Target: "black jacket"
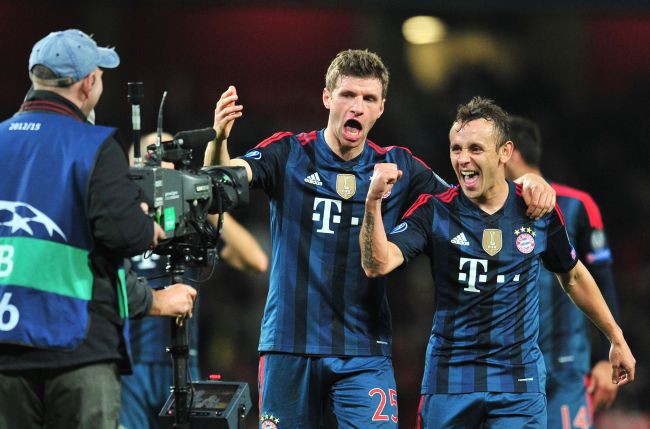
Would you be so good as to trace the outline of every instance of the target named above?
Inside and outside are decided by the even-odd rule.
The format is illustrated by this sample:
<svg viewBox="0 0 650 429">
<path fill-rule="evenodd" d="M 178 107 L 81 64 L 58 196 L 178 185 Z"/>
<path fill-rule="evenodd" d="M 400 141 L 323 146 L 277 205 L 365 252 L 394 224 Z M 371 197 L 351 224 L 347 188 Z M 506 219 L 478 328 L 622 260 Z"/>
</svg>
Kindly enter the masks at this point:
<svg viewBox="0 0 650 429">
<path fill-rule="evenodd" d="M 90 254 L 90 264 L 94 275 L 93 296 L 89 306 L 90 320 L 87 337 L 79 347 L 70 351 L 45 350 L 2 344 L 0 350 L 0 371 L 73 367 L 87 364 L 112 361 L 117 362 L 122 369 L 129 369 L 125 343 L 122 335 L 123 321 L 119 316 L 117 286 L 117 273 L 125 258 L 142 253 L 149 247 L 153 234 L 153 221 L 139 208 L 140 191 L 128 177 L 128 164 L 125 154 L 116 140 L 112 136 L 103 143 L 97 154 L 89 182 L 87 220 L 94 239 L 94 247 Z M 64 106 L 66 111 L 72 110 L 81 121 L 86 121 L 85 115 L 74 105 L 66 99 L 54 93 L 46 91 L 31 91 L 20 110 L 39 110 L 61 115 L 57 105 Z M 149 311 L 152 299 L 151 290 L 144 283 L 127 282 L 130 317 L 139 317 Z"/>
</svg>

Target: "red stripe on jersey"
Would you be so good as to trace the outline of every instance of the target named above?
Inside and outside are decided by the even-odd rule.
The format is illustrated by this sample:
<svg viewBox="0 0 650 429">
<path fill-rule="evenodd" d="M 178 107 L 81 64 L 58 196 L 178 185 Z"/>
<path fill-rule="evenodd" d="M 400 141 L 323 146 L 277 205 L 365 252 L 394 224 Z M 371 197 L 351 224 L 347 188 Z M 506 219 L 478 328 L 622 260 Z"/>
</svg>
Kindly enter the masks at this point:
<svg viewBox="0 0 650 429">
<path fill-rule="evenodd" d="M 293 133 L 289 132 L 279 132 L 274 134 L 270 137 L 264 140 L 255 147 L 256 148 L 262 148 L 268 146 L 268 145 L 285 137 L 293 135 Z"/>
<path fill-rule="evenodd" d="M 415 160 L 419 162 L 428 169 L 431 170 L 431 169 L 423 160 L 412 154 L 411 150 L 405 147 L 399 146 L 391 146 L 384 148 L 379 146 L 373 142 L 369 140 L 368 141 L 368 145 L 376 151 L 381 154 L 384 154 L 389 151 L 395 148 L 399 148 L 404 150 L 410 154 Z"/>
<path fill-rule="evenodd" d="M 420 206 L 424 204 L 430 199 L 432 195 L 430 194 L 421 194 L 413 204 L 404 214 L 401 219 L 403 219 L 409 216 Z"/>
<path fill-rule="evenodd" d="M 417 416 L 417 420 L 416 429 L 421 429 L 422 427 L 422 416 L 421 412 L 423 407 L 424 397 L 422 394 L 419 402 Z"/>
<path fill-rule="evenodd" d="M 52 102 L 39 100 L 24 102 L 20 109 L 24 111 L 36 110 L 40 110 L 51 111 L 68 115 L 73 117 L 78 120 L 82 119 L 70 108 L 61 104 Z"/>
<path fill-rule="evenodd" d="M 447 203 L 451 202 L 454 198 L 458 196 L 459 191 L 459 187 L 455 185 L 455 187 L 450 188 L 446 191 L 436 195 L 434 196 L 443 202 Z"/>
<path fill-rule="evenodd" d="M 563 196 L 578 199 L 585 207 L 591 227 L 598 229 L 603 229 L 603 223 L 601 213 L 597 205 L 591 196 L 585 192 L 568 186 L 555 183 L 551 183 L 551 185 L 556 191 L 558 196 Z"/>
<path fill-rule="evenodd" d="M 556 202 L 555 207 L 555 209 L 562 224 L 563 226 L 565 223 L 564 217 L 559 205 Z"/>
<path fill-rule="evenodd" d="M 261 355 L 259 361 L 258 369 L 258 373 L 259 387 L 258 385 L 259 393 L 258 408 L 260 419 L 262 414 L 262 400 L 263 396 L 264 378 L 264 371 L 265 355 Z"/>
<path fill-rule="evenodd" d="M 384 148 L 379 146 L 373 142 L 369 140 L 368 141 L 368 146 L 375 150 L 376 151 L 380 154 L 385 154 L 391 148 Z"/>
<path fill-rule="evenodd" d="M 521 197 L 523 193 L 523 185 L 518 183 L 515 183 L 515 185 L 516 195 Z"/>
<path fill-rule="evenodd" d="M 415 160 L 419 162 L 427 168 L 427 169 L 431 170 L 431 168 L 422 160 L 416 156 L 413 155 L 413 157 Z"/>
<path fill-rule="evenodd" d="M 317 131 L 313 131 L 309 133 L 302 133 L 298 135 L 297 134 L 297 138 L 301 144 L 303 146 L 317 138 Z"/>
</svg>

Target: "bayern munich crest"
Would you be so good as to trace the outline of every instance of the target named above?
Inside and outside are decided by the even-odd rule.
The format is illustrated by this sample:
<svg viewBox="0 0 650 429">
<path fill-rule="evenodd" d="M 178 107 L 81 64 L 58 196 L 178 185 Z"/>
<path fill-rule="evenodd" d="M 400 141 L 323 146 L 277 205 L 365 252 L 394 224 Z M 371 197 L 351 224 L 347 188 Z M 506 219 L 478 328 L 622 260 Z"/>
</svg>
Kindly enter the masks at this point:
<svg viewBox="0 0 650 429">
<path fill-rule="evenodd" d="M 280 420 L 276 417 L 271 414 L 266 413 L 261 416 L 260 421 L 261 419 L 260 429 L 278 429 Z"/>
<path fill-rule="evenodd" d="M 527 254 L 531 253 L 535 247 L 535 242 L 534 237 L 536 236 L 536 232 L 531 228 L 522 226 L 520 229 L 516 229 L 513 233 L 517 236 L 516 241 L 516 246 L 518 250 L 522 253 Z"/>
</svg>

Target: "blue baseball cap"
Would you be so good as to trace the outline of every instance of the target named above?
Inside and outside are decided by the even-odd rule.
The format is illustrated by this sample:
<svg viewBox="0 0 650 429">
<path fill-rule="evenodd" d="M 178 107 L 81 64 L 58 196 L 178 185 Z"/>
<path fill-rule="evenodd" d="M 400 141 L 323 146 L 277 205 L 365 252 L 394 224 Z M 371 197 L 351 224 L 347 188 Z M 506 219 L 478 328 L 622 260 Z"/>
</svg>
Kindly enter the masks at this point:
<svg viewBox="0 0 650 429">
<path fill-rule="evenodd" d="M 118 54 L 111 48 L 98 47 L 96 42 L 88 35 L 77 29 L 68 29 L 68 30 L 53 32 L 36 43 L 33 48 L 29 60 L 29 69 L 30 73 L 35 65 L 40 64 L 46 67 L 62 79 L 67 79 L 69 84 L 79 81 L 96 69 L 98 66 L 104 68 L 116 68 L 120 62 Z"/>
</svg>

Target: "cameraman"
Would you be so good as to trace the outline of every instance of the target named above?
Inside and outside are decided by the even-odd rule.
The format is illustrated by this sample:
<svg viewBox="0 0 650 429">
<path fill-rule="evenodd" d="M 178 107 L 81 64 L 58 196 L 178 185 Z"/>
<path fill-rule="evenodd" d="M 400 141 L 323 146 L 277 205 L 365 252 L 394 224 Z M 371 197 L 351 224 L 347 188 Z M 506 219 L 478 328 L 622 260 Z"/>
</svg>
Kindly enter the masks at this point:
<svg viewBox="0 0 650 429">
<path fill-rule="evenodd" d="M 114 138 L 115 129 L 91 125 L 87 120 L 102 94 L 102 69 L 118 67 L 119 58 L 113 49 L 101 48 L 86 34 L 76 29 L 52 33 L 35 44 L 29 59 L 29 71 L 33 87 L 17 114 L 0 124 L 0 169 L 6 175 L 0 186 L 0 428 L 116 428 L 119 414 L 120 372 L 130 368 L 123 333 L 124 318 L 149 314 L 191 316 L 195 291 L 187 285 L 175 285 L 155 294 L 143 285 L 133 282 L 127 287 L 121 267 L 123 258 L 141 253 L 164 237 L 163 231 L 139 208 L 139 189 L 129 180 L 126 158 Z"/>
</svg>

